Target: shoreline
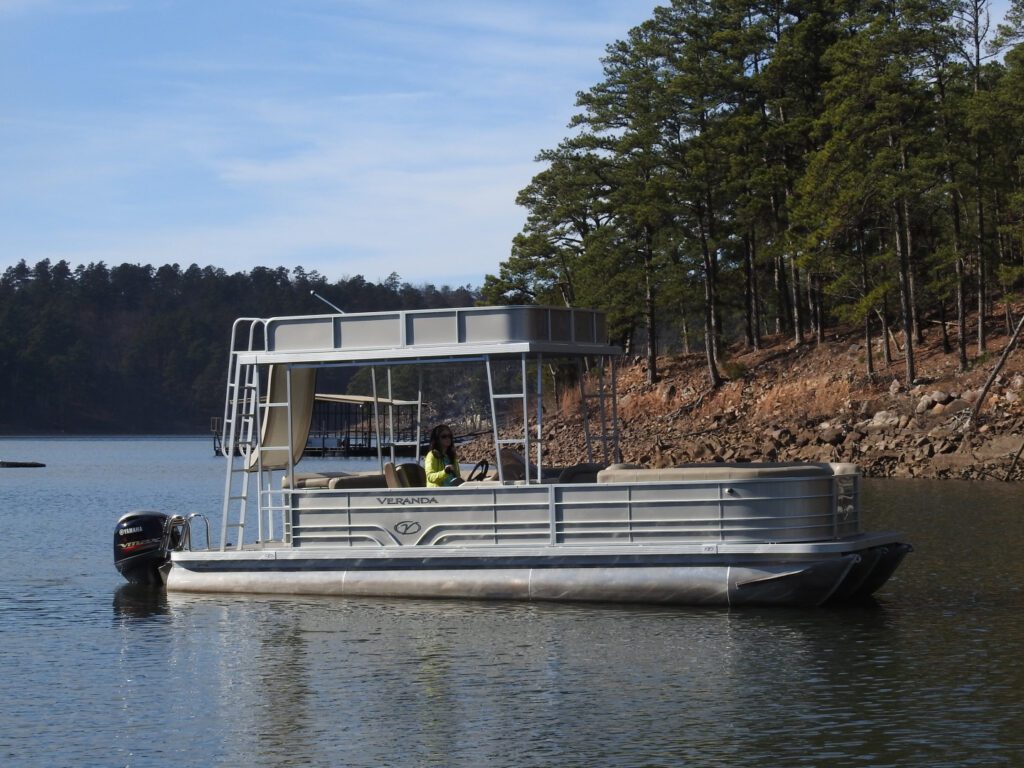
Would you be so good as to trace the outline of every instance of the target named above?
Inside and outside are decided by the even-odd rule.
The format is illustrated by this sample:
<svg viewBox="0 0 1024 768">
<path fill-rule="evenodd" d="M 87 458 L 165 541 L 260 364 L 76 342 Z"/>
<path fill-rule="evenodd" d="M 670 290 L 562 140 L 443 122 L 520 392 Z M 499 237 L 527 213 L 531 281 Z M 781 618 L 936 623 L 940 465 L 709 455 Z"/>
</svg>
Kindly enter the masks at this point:
<svg viewBox="0 0 1024 768">
<path fill-rule="evenodd" d="M 778 341 L 758 351 L 734 351 L 727 364 L 734 377 L 716 390 L 708 388 L 705 356 L 698 354 L 666 356 L 658 358 L 659 382 L 648 383 L 645 363 L 640 358 L 620 364 L 617 391 L 622 461 L 654 467 L 713 462 L 788 461 L 849 462 L 857 464 L 865 477 L 1024 481 L 1024 350 L 1018 347 L 989 389 L 971 430 L 964 429 L 992 370 L 978 363 L 969 372 L 956 371 L 953 355 L 924 346 L 918 360 L 919 378 L 911 388 L 902 384 L 900 366 L 893 364 L 870 377 L 852 374 L 864 361 L 864 345 L 850 335 L 837 334 L 821 344 L 794 345 Z M 578 397 L 544 413 L 543 447 L 546 464 L 568 465 L 587 461 L 581 432 Z M 485 455 L 491 446 L 475 441 L 464 448 L 466 458 Z M 991 347 L 997 352 L 1006 339 L 994 338 Z"/>
</svg>

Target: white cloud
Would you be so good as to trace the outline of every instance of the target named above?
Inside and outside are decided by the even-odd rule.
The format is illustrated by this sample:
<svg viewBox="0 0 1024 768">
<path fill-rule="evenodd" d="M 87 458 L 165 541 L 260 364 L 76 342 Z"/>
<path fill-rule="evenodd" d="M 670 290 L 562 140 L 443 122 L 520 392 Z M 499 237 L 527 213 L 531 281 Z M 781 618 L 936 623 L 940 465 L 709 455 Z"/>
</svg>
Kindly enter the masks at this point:
<svg viewBox="0 0 1024 768">
<path fill-rule="evenodd" d="M 258 265 L 314 268 L 331 278 L 360 273 L 372 280 L 395 271 L 412 282 L 481 284 L 485 272 L 496 272 L 524 218 L 513 199 L 535 171 L 531 158 L 564 137 L 575 91 L 596 81 L 603 45 L 626 33 L 629 24 L 602 21 L 593 3 L 436 3 L 358 2 L 137 4 L 120 13 L 115 31 L 106 23 L 68 25 L 60 32 L 76 44 L 74 56 L 52 43 L 53 27 L 32 16 L 67 5 L 19 3 L 28 21 L 7 33 L 18 36 L 25 81 L 0 98 L 0 152 L 11 183 L 0 189 L 0 261 L 65 259 L 71 262 L 209 263 L 234 271 Z M 54 50 L 54 60 L 37 65 L 28 56 L 32 50 Z M 648 15 L 648 3 L 634 0 L 632 24 Z"/>
</svg>

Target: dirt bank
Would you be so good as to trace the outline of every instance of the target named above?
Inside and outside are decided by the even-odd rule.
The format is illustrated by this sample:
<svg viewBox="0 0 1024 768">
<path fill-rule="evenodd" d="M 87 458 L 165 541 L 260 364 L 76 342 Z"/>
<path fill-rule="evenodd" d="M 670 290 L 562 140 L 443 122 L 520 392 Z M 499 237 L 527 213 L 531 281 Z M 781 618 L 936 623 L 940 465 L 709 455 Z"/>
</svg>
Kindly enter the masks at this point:
<svg viewBox="0 0 1024 768">
<path fill-rule="evenodd" d="M 830 333 L 824 343 L 795 345 L 790 340 L 770 339 L 761 351 L 732 350 L 725 367 L 733 377 L 716 391 L 708 388 L 705 361 L 702 355 L 679 355 L 659 359 L 660 381 L 648 385 L 642 361 L 628 361 L 619 369 L 618 396 L 623 460 L 653 466 L 716 461 L 851 461 L 860 465 L 865 476 L 1024 480 L 1024 353 L 1018 345 L 987 395 L 972 429 L 964 429 L 970 414 L 1009 337 L 1003 328 L 992 327 L 987 355 L 977 359 L 967 373 L 958 373 L 955 353 L 944 352 L 936 330 L 916 352 L 917 380 L 909 386 L 905 383 L 901 352 L 893 348 L 893 364 L 884 366 L 880 348 L 875 350 L 876 375 L 865 376 L 865 344 L 852 333 Z M 585 461 L 586 453 L 579 432 L 578 401 L 546 408 L 543 441 L 545 464 L 564 465 Z M 487 455 L 491 446 L 484 440 L 461 450 L 466 460 Z"/>
</svg>

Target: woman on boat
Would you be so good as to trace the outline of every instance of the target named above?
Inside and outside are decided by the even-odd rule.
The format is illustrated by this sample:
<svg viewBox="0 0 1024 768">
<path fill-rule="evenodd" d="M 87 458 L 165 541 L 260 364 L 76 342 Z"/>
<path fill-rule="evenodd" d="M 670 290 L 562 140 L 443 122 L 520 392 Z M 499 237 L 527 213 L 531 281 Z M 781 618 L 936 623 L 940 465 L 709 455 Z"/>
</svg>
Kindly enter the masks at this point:
<svg viewBox="0 0 1024 768">
<path fill-rule="evenodd" d="M 427 487 L 440 487 L 458 485 L 463 482 L 454 445 L 453 433 L 448 425 L 438 425 L 430 432 L 430 446 L 425 458 L 425 469 L 427 481 Z"/>
</svg>

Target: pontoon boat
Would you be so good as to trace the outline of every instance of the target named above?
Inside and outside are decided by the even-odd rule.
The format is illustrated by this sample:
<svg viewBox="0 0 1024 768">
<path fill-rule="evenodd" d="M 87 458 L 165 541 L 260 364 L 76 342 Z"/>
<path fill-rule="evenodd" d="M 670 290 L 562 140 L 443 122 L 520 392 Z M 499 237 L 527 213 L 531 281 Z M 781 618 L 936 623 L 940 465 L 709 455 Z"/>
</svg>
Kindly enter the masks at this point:
<svg viewBox="0 0 1024 768">
<path fill-rule="evenodd" d="M 121 518 L 114 533 L 115 562 L 129 581 L 160 581 L 173 591 L 622 602 L 717 605 L 813 605 L 866 598 L 888 579 L 911 547 L 897 534 L 860 531 L 860 473 L 853 464 L 795 463 L 699 464 L 662 470 L 620 463 L 615 389 L 617 349 L 608 343 L 604 315 L 593 310 L 514 306 L 239 319 L 233 327 L 223 423 L 225 490 L 218 540 L 212 547 L 204 515 L 184 517 L 137 511 Z M 492 453 L 462 486 L 427 489 L 418 461 L 396 461 L 385 432 L 394 370 L 439 365 L 475 368 L 485 389 Z M 371 473 L 300 472 L 320 372 L 348 367 L 370 370 L 380 460 Z M 579 465 L 555 468 L 545 465 L 544 399 L 542 388 L 566 364 L 576 387 L 586 454 Z"/>
</svg>

